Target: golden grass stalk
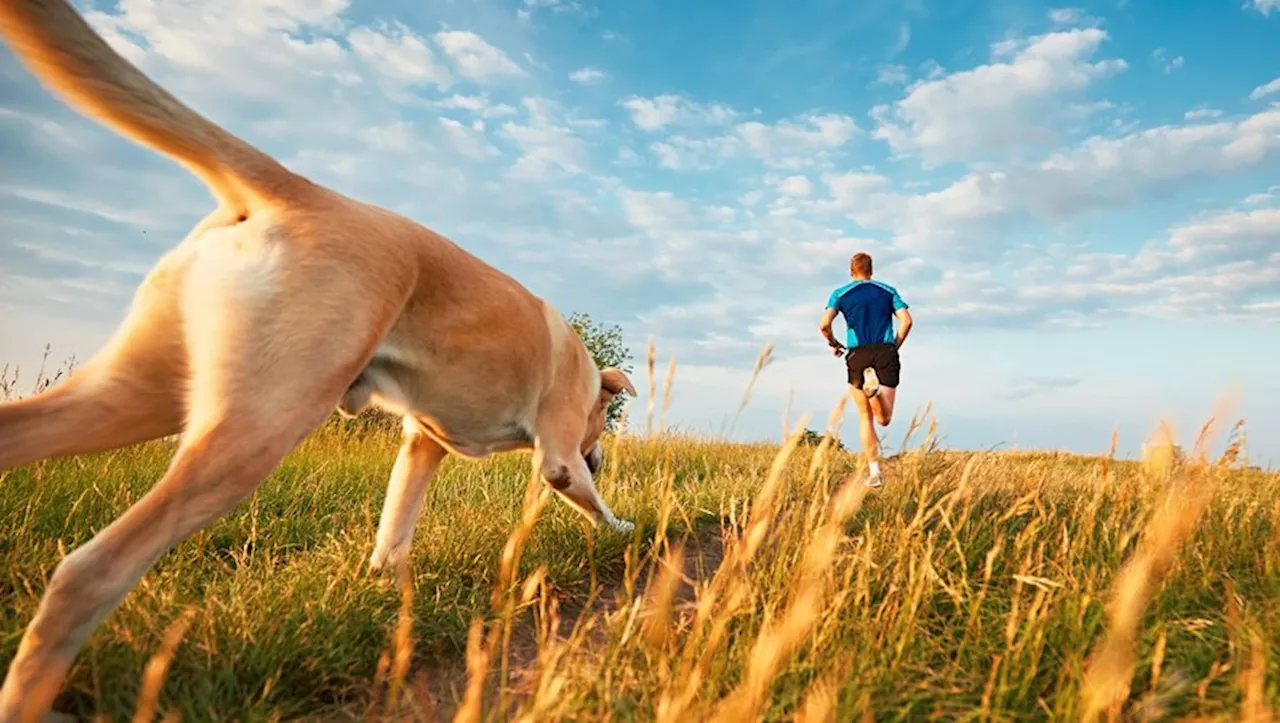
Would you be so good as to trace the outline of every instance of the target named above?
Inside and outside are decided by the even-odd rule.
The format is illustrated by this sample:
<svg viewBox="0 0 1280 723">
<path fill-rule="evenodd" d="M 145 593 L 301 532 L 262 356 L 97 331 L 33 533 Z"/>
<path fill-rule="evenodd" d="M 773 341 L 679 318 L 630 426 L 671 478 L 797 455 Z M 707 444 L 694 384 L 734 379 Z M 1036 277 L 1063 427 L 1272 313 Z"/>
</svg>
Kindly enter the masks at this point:
<svg viewBox="0 0 1280 723">
<path fill-rule="evenodd" d="M 772 462 L 767 478 L 752 504 L 748 516 L 749 523 L 744 536 L 740 554 L 735 557 L 734 562 L 741 565 L 747 564 L 754 558 L 771 526 L 777 511 L 776 500 L 784 478 L 787 465 L 802 439 L 809 420 L 809 415 L 804 415 Z"/>
<path fill-rule="evenodd" d="M 506 540 L 500 560 L 498 577 L 493 588 L 491 600 L 495 607 L 500 606 L 510 593 L 524 547 L 537 522 L 549 501 L 551 493 L 549 487 L 541 483 L 539 474 L 534 471 L 527 489 L 520 519 Z"/>
<path fill-rule="evenodd" d="M 794 717 L 794 723 L 836 723 L 835 710 L 838 688 L 834 676 L 827 676 L 815 683 L 808 692 L 802 705 L 797 711 Z"/>
<path fill-rule="evenodd" d="M 665 379 L 664 378 L 663 403 L 658 430 L 660 434 L 664 432 L 666 428 L 666 420 L 670 408 L 676 368 L 676 359 L 673 355 L 670 360 Z"/>
<path fill-rule="evenodd" d="M 1115 426 L 1111 436 L 1110 447 L 1107 455 L 1102 462 L 1101 476 L 1104 482 L 1109 480 L 1111 467 L 1114 463 L 1118 442 L 1118 426 Z"/>
<path fill-rule="evenodd" d="M 1140 547 L 1117 575 L 1108 612 L 1109 624 L 1102 642 L 1089 659 L 1080 691 L 1083 720 L 1092 721 L 1105 712 L 1109 720 L 1115 720 L 1128 696 L 1134 672 L 1134 646 L 1141 617 L 1153 591 L 1174 561 L 1182 542 L 1190 535 L 1214 493 L 1218 475 L 1204 465 L 1204 451 L 1213 423 L 1212 417 L 1197 441 L 1193 465 L 1187 468 L 1185 483 L 1172 485 L 1145 529 Z M 1174 462 L 1172 433 L 1168 424 L 1161 422 L 1143 464 L 1148 474 L 1159 479 L 1167 478 L 1172 471 Z"/>
<path fill-rule="evenodd" d="M 1263 641 L 1256 631 L 1250 634 L 1250 660 L 1248 668 L 1243 673 L 1244 695 L 1241 714 L 1241 723 L 1273 723 L 1276 715 L 1266 701 L 1266 680 L 1267 658 Z"/>
<path fill-rule="evenodd" d="M 730 623 L 750 596 L 753 582 L 746 569 L 762 543 L 776 513 L 775 500 L 789 460 L 802 439 L 807 421 L 807 416 L 785 442 L 774 458 L 768 475 L 747 513 L 747 531 L 743 538 L 726 538 L 724 559 L 710 583 L 698 598 L 689 644 L 685 645 L 673 683 L 684 685 L 678 691 L 668 687 L 660 694 L 657 710 L 657 721 L 682 721 L 687 719 L 686 712 L 703 681 L 706 670 L 728 631 Z M 699 637 L 703 640 L 701 657 L 696 654 L 700 647 L 691 642 Z"/>
<path fill-rule="evenodd" d="M 148 661 L 145 667 L 141 688 L 133 719 L 134 723 L 149 723 L 154 720 L 158 706 L 159 697 L 169 666 L 182 639 L 185 635 L 197 611 L 195 607 L 188 607 L 169 625 L 163 637 L 161 646 Z"/>
<path fill-rule="evenodd" d="M 650 338 L 648 343 L 646 361 L 648 385 L 646 435 L 652 437 L 654 432 L 653 421 L 656 402 L 656 380 L 655 375 L 656 351 L 654 340 Z"/>
<path fill-rule="evenodd" d="M 397 567 L 397 577 L 401 593 L 401 604 L 398 614 L 397 622 L 392 638 L 392 649 L 389 685 L 384 709 L 387 715 L 394 715 L 401 703 L 401 694 L 408 672 L 413 650 L 412 636 L 413 616 L 412 612 L 413 596 L 413 586 L 407 559 Z"/>
<path fill-rule="evenodd" d="M 1173 430 L 1168 423 L 1162 421 L 1149 439 L 1144 450 L 1143 469 L 1151 480 L 1162 480 L 1167 478 L 1172 472 L 1176 459 L 1176 447 Z"/>
<path fill-rule="evenodd" d="M 841 395 L 830 413 L 824 435 L 813 455 L 808 472 L 810 482 L 812 482 L 827 461 L 831 449 L 836 443 L 847 405 L 850 399 L 849 395 Z"/>
<path fill-rule="evenodd" d="M 772 360 L 774 347 L 770 344 L 766 344 L 758 356 L 738 407 L 729 430 L 731 432 L 734 427 L 739 416 L 749 404 L 754 386 L 762 372 Z"/>
<path fill-rule="evenodd" d="M 868 489 L 850 474 L 833 500 L 828 518 L 813 535 L 806 546 L 797 575 L 790 585 L 790 601 L 780 620 L 766 626 L 759 635 L 750 653 L 745 679 L 737 688 L 722 700 L 712 720 L 727 723 L 758 719 L 774 677 L 798 648 L 822 613 L 827 591 L 827 576 L 833 564 L 838 546 L 844 536 L 844 524 L 860 507 Z"/>
<path fill-rule="evenodd" d="M 660 562 L 658 576 L 648 592 L 649 601 L 646 606 L 646 619 L 642 628 L 641 638 L 652 651 L 662 651 L 669 639 L 671 630 L 673 602 L 683 578 L 684 551 L 681 543 L 667 549 Z"/>
<path fill-rule="evenodd" d="M 499 622 L 485 635 L 483 620 L 474 620 L 468 634 L 467 659 L 468 682 L 462 703 L 456 712 L 453 720 L 457 723 L 479 720 L 485 679 L 493 653 L 500 638 L 503 646 L 499 707 L 506 703 L 507 651 L 515 605 L 512 595 L 516 573 L 524 547 L 551 494 L 548 487 L 540 483 L 540 476 L 535 470 L 527 487 L 521 518 L 507 538 L 499 563 L 499 573 L 492 590 L 491 599 L 493 606 L 499 610 Z"/>
<path fill-rule="evenodd" d="M 476 618 L 472 623 L 468 632 L 466 651 L 466 664 L 468 683 L 463 699 L 453 718 L 454 723 L 471 723 L 480 719 L 483 687 L 489 664 L 490 646 L 486 644 L 483 620 Z"/>
</svg>

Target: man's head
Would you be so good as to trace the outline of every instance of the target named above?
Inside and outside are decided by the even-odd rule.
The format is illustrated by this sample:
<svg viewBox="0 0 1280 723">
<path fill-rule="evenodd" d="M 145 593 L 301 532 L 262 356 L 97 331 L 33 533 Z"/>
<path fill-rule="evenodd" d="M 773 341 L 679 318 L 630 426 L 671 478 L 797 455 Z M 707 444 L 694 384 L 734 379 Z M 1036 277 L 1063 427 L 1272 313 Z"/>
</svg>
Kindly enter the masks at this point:
<svg viewBox="0 0 1280 723">
<path fill-rule="evenodd" d="M 616 396 L 625 391 L 634 397 L 638 395 L 631 382 L 624 372 L 615 368 L 607 368 L 600 371 L 601 386 L 596 400 L 590 411 L 587 421 L 587 428 L 581 449 L 592 475 L 596 473 L 603 461 L 603 454 L 598 442 L 603 433 L 606 425 L 608 408 Z"/>
<path fill-rule="evenodd" d="M 850 264 L 850 270 L 851 276 L 855 279 L 863 280 L 871 278 L 873 265 L 871 256 L 864 252 L 858 252 L 852 256 Z"/>
</svg>

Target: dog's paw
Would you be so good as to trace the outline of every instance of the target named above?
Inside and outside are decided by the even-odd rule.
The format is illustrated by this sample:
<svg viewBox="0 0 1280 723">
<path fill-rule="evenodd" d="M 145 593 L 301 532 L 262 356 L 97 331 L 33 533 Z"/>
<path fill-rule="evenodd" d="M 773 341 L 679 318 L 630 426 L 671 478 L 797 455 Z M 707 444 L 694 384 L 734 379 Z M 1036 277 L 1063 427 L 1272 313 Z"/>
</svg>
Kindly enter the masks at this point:
<svg viewBox="0 0 1280 723">
<path fill-rule="evenodd" d="M 614 521 L 610 526 L 614 532 L 621 534 L 628 535 L 635 531 L 635 524 L 629 521 L 620 519 Z"/>
<path fill-rule="evenodd" d="M 408 550 L 407 546 L 398 546 L 388 549 L 376 548 L 370 557 L 368 563 L 370 575 L 376 577 L 397 571 L 401 565 L 407 564 Z"/>
</svg>

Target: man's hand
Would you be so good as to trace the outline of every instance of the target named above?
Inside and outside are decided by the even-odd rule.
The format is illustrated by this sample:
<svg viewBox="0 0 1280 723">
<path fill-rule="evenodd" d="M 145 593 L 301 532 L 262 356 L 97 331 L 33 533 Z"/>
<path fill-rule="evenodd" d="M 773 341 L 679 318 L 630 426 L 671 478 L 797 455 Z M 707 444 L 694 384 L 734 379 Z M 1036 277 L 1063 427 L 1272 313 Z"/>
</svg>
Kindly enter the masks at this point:
<svg viewBox="0 0 1280 723">
<path fill-rule="evenodd" d="M 829 345 L 833 350 L 835 355 L 839 356 L 844 352 L 845 348 L 834 336 L 832 332 L 832 324 L 837 313 L 835 309 L 828 307 L 824 311 L 820 324 L 820 332 Z"/>
</svg>

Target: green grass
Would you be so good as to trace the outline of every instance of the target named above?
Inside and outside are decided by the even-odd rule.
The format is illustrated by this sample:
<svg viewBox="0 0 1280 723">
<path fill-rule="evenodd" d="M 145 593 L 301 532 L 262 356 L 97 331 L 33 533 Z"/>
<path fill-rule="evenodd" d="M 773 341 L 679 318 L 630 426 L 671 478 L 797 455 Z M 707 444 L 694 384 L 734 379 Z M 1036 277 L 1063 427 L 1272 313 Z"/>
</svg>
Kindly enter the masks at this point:
<svg viewBox="0 0 1280 723">
<path fill-rule="evenodd" d="M 553 498 L 529 530 L 515 575 L 495 598 L 501 552 L 521 520 L 529 477 L 529 456 L 512 453 L 480 463 L 449 459 L 432 485 L 413 545 L 409 689 L 414 705 L 451 715 L 465 693 L 468 629 L 479 618 L 489 633 L 513 630 L 509 679 L 501 686 L 501 638 L 486 667 L 483 715 L 504 719 L 700 720 L 722 712 L 721 700 L 742 704 L 770 720 L 849 720 L 868 714 L 879 720 L 1078 720 L 1089 655 L 1103 643 L 1116 573 L 1142 548 L 1161 499 L 1213 484 L 1210 502 L 1162 576 L 1156 568 L 1136 631 L 1124 716 L 1239 718 L 1248 697 L 1274 705 L 1280 693 L 1274 654 L 1280 643 L 1280 477 L 1236 464 L 1180 465 L 1167 475 L 1136 464 L 1052 454 L 955 453 L 922 444 L 890 463 L 887 488 L 861 499 L 859 486 L 839 486 L 860 463 L 847 453 L 667 437 L 644 440 L 612 439 L 598 486 L 616 513 L 639 524 L 635 540 L 587 530 L 577 513 Z M 164 556 L 84 647 L 56 707 L 79 716 L 126 720 L 136 707 L 144 668 L 183 609 L 196 609 L 164 680 L 160 708 L 190 720 L 354 719 L 381 700 L 379 658 L 390 651 L 402 597 L 392 578 L 371 578 L 366 565 L 398 439 L 382 426 L 333 421 L 307 439 L 245 504 Z M 118 452 L 36 463 L 0 476 L 0 670 L 7 667 L 55 564 L 142 495 L 164 471 L 173 444 L 158 441 Z M 726 565 L 696 573 L 671 600 L 643 589 L 681 540 L 713 568 L 726 544 Z M 568 618 L 583 610 L 593 629 L 550 623 L 561 637 L 545 636 L 553 600 Z M 756 642 L 791 610 L 793 626 Z M 758 549 L 749 551 L 750 525 L 757 525 Z"/>
</svg>

